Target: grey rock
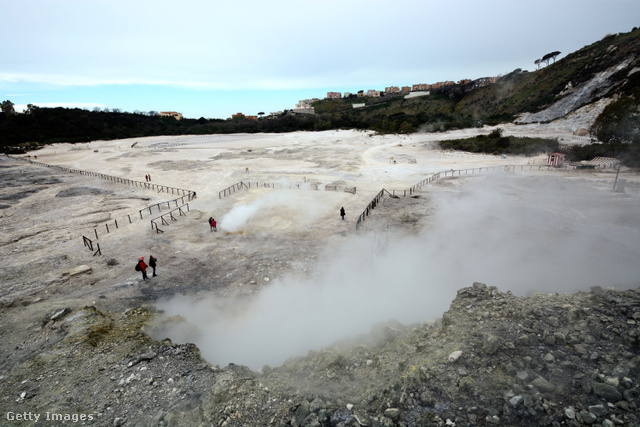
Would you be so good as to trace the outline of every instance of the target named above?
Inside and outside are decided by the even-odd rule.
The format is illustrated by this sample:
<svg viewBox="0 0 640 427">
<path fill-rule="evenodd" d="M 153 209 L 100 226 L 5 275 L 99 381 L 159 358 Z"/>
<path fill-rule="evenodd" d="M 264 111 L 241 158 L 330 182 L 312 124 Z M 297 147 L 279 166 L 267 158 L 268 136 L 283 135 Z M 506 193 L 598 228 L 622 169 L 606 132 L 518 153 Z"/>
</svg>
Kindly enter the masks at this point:
<svg viewBox="0 0 640 427">
<path fill-rule="evenodd" d="M 58 311 L 52 315 L 51 314 L 50 320 L 55 321 L 62 318 L 63 317 L 70 313 L 71 313 L 72 310 L 69 308 L 65 308 L 63 309 Z"/>
<path fill-rule="evenodd" d="M 500 343 L 497 337 L 493 335 L 489 335 L 485 340 L 482 348 L 483 352 L 489 355 L 495 354 L 498 350 L 500 345 Z"/>
<path fill-rule="evenodd" d="M 510 399 L 509 398 L 509 402 L 514 408 L 523 403 L 524 399 L 522 396 L 518 395 L 516 396 L 515 396 Z"/>
<path fill-rule="evenodd" d="M 309 405 L 309 411 L 315 413 L 316 413 L 323 409 L 326 409 L 326 406 L 323 400 L 319 398 L 315 398 Z"/>
<path fill-rule="evenodd" d="M 588 411 L 580 411 L 578 415 L 579 415 L 579 419 L 581 419 L 584 424 L 590 425 L 596 422 L 597 418 L 596 415 Z"/>
<path fill-rule="evenodd" d="M 616 402 L 622 398 L 622 394 L 617 390 L 617 388 L 609 384 L 601 383 L 593 383 L 593 391 L 596 395 L 605 399 L 610 402 Z"/>
<path fill-rule="evenodd" d="M 384 411 L 384 413 L 385 417 L 389 418 L 392 420 L 396 420 L 399 418 L 400 414 L 400 409 L 398 408 L 389 408 Z"/>
<path fill-rule="evenodd" d="M 589 411 L 597 416 L 605 416 L 608 412 L 607 408 L 603 405 L 599 404 L 600 405 L 593 405 L 588 407 Z"/>
<path fill-rule="evenodd" d="M 295 415 L 295 421 L 296 425 L 303 425 L 305 420 L 309 414 L 310 406 L 309 402 L 307 400 L 303 400 L 296 410 Z"/>
<path fill-rule="evenodd" d="M 544 392 L 552 392 L 555 390 L 556 386 L 542 377 L 538 377 L 532 381 L 532 383 L 535 387 Z"/>
<path fill-rule="evenodd" d="M 623 365 L 619 365 L 612 371 L 611 375 L 616 377 L 619 379 L 623 379 L 621 378 L 626 377 L 629 375 L 630 369 L 628 366 Z"/>
<path fill-rule="evenodd" d="M 573 407 L 567 407 L 565 408 L 564 409 L 564 413 L 566 417 L 572 420 L 575 419 L 576 415 L 575 410 Z"/>
</svg>

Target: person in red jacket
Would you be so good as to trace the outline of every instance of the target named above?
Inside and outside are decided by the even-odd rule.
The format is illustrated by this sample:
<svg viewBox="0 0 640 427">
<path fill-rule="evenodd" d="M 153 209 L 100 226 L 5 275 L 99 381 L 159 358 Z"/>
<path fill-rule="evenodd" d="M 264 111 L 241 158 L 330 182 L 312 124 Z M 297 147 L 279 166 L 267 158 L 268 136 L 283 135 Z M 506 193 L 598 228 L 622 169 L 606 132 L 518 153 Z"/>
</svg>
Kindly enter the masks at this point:
<svg viewBox="0 0 640 427">
<path fill-rule="evenodd" d="M 140 257 L 138 264 L 142 273 L 142 276 L 143 280 L 147 280 L 148 278 L 146 272 L 147 265 L 146 264 L 144 261 L 144 257 Z"/>
</svg>

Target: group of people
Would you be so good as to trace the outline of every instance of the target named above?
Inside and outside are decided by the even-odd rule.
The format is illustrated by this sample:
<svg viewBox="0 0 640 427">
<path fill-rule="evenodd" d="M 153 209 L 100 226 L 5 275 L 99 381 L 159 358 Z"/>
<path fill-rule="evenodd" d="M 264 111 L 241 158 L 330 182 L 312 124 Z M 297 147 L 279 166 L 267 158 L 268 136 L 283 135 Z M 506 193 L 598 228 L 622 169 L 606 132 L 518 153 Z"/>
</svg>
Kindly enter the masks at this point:
<svg viewBox="0 0 640 427">
<path fill-rule="evenodd" d="M 148 266 L 147 265 L 144 260 L 144 256 L 140 257 L 140 259 L 137 264 L 136 269 L 137 270 L 142 272 L 142 279 L 147 281 L 148 277 L 146 271 L 147 267 L 152 267 L 151 268 L 153 269 L 153 274 L 152 278 L 157 276 L 156 271 L 156 267 L 157 259 L 151 255 L 149 257 L 149 262 Z"/>
<path fill-rule="evenodd" d="M 151 181 L 151 177 L 150 174 L 146 174 L 145 176 L 146 182 L 150 182 Z"/>
<path fill-rule="evenodd" d="M 213 231 L 217 232 L 217 223 L 213 217 L 210 217 L 208 221 L 210 226 L 211 231 Z"/>
</svg>

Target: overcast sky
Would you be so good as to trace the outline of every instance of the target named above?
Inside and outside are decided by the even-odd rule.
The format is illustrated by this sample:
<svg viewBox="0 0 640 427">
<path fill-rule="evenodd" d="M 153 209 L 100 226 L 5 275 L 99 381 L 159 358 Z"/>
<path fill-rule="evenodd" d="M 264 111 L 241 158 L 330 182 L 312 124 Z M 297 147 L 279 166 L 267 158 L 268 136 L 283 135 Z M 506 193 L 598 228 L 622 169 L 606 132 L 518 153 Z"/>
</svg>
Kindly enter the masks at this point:
<svg viewBox="0 0 640 427">
<path fill-rule="evenodd" d="M 126 111 L 178 111 L 191 118 L 226 118 L 237 111 L 252 115 L 293 108 L 299 99 L 326 96 L 326 91 L 353 92 L 372 89 L 505 74 L 517 68 L 535 70 L 534 60 L 552 51 L 561 51 L 559 58 L 597 41 L 609 33 L 628 32 L 640 24 L 640 1 L 636 0 L 391 0 L 273 0 L 269 1 L 173 0 L 0 0 L 0 100 L 10 99 L 19 110 L 23 105 L 116 108 Z"/>
</svg>

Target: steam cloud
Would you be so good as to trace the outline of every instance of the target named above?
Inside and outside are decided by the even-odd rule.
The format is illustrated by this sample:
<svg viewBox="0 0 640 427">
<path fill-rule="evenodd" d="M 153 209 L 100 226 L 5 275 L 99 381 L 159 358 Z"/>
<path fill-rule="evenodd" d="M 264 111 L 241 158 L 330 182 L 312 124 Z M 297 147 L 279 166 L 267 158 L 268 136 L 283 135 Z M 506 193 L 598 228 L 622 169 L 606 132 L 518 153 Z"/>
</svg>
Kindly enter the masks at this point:
<svg viewBox="0 0 640 427">
<path fill-rule="evenodd" d="M 312 281 L 300 281 L 285 277 L 274 282 L 249 301 L 221 300 L 213 297 L 197 300 L 187 297 L 176 298 L 160 306 L 169 315 L 180 314 L 200 330 L 175 325 L 173 330 L 161 331 L 175 341 L 188 340 L 196 343 L 207 360 L 215 364 L 238 363 L 257 369 L 264 365 L 279 365 L 288 358 L 328 345 L 341 338 L 369 332 L 372 325 L 394 319 L 404 323 L 414 323 L 441 316 L 448 308 L 458 289 L 480 281 L 521 296 L 533 292 L 563 292 L 588 291 L 591 286 L 634 288 L 640 283 L 640 231 L 638 225 L 640 206 L 638 197 L 611 192 L 608 181 L 601 186 L 560 177 L 502 176 L 480 177 L 466 180 L 462 191 L 439 192 L 432 195 L 437 208 L 433 224 L 423 235 L 414 237 L 391 234 L 382 238 L 389 242 L 379 251 L 380 235 L 345 239 L 338 250 L 324 256 L 318 267 L 318 278 Z M 237 210 L 238 225 L 250 217 Z M 229 227 L 233 226 L 231 211 L 229 215 Z"/>
<path fill-rule="evenodd" d="M 291 219 L 289 210 L 303 213 L 297 216 L 296 221 L 300 225 L 308 224 L 316 220 L 326 205 L 325 198 L 331 194 L 317 193 L 295 190 L 280 190 L 257 199 L 248 204 L 237 205 L 222 217 L 218 225 L 221 230 L 232 232 L 255 229 L 271 229 L 277 225 L 277 221 L 284 221 L 289 222 Z M 289 183 L 282 183 L 285 188 Z"/>
</svg>

